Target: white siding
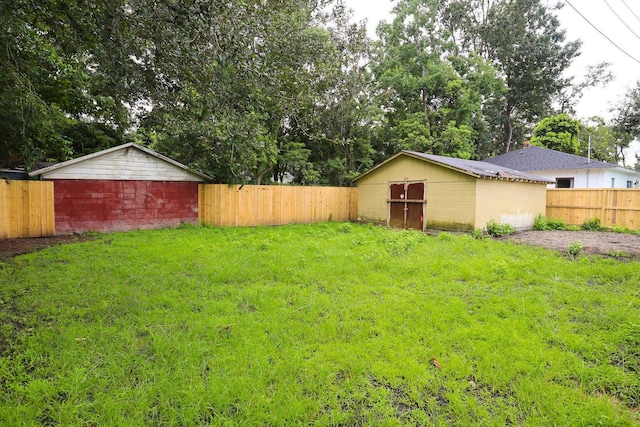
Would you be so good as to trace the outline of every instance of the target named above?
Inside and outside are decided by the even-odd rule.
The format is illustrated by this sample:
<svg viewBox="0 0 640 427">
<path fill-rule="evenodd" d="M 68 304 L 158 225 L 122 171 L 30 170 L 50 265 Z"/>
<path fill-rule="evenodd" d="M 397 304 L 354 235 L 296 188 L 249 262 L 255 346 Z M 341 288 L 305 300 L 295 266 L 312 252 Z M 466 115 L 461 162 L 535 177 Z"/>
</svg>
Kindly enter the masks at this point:
<svg viewBox="0 0 640 427">
<path fill-rule="evenodd" d="M 633 188 L 639 188 L 635 186 L 636 180 L 640 180 L 640 173 L 631 170 L 627 171 L 615 168 L 613 169 L 594 169 L 588 170 L 584 169 L 566 170 L 538 171 L 532 171 L 528 172 L 538 176 L 556 181 L 556 178 L 574 178 L 574 183 L 573 188 L 612 188 L 612 183 L 611 178 L 615 178 L 614 184 L 614 188 L 627 188 L 627 181 L 632 181 Z M 555 184 L 549 184 L 547 188 L 556 188 Z"/>
<path fill-rule="evenodd" d="M 612 178 L 616 179 L 615 180 L 615 184 L 613 188 L 627 188 L 627 181 L 631 181 L 631 188 L 640 188 L 640 173 L 635 172 L 630 170 L 628 172 L 620 169 L 615 170 L 607 170 L 605 174 L 603 188 L 612 188 Z"/>
<path fill-rule="evenodd" d="M 126 180 L 149 181 L 184 181 L 201 182 L 203 179 L 159 158 L 150 155 L 134 147 L 130 147 L 111 152 L 41 174 L 43 179 L 80 179 L 103 180 Z"/>
</svg>

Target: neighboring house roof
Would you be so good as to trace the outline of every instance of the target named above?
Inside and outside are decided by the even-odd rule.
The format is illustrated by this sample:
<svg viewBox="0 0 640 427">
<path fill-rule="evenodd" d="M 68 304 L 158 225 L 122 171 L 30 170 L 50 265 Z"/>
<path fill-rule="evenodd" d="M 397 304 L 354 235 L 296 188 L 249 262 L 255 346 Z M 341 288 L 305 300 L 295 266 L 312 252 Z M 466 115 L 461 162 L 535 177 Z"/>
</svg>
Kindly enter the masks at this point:
<svg viewBox="0 0 640 427">
<path fill-rule="evenodd" d="M 128 149 L 135 149 L 180 169 L 187 173 L 198 177 L 205 181 L 212 181 L 212 178 L 208 176 L 193 170 L 182 164 L 176 161 L 147 148 L 134 143 L 127 143 L 122 145 L 103 150 L 101 151 L 49 166 L 34 170 L 29 173 L 30 177 L 49 174 L 79 163 L 89 161 L 118 151 Z"/>
<path fill-rule="evenodd" d="M 404 150 L 395 155 L 355 178 L 356 181 L 394 159 L 402 155 L 414 158 L 435 164 L 478 178 L 482 178 L 540 183 L 549 183 L 554 182 L 547 179 L 510 168 L 484 162 L 428 154 Z"/>
<path fill-rule="evenodd" d="M 484 162 L 515 169 L 522 171 L 542 171 L 557 170 L 580 169 L 594 169 L 617 168 L 621 166 L 617 165 L 595 160 L 590 160 L 584 157 L 561 152 L 541 147 L 534 146 L 530 146 L 498 156 L 487 159 Z"/>
</svg>

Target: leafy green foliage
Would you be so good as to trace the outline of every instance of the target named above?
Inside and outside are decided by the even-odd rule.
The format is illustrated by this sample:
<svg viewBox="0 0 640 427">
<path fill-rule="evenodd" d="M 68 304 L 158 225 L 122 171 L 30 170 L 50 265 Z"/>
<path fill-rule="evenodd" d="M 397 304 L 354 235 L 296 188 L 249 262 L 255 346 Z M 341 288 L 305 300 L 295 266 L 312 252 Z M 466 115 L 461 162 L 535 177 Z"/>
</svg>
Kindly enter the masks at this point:
<svg viewBox="0 0 640 427">
<path fill-rule="evenodd" d="M 602 229 L 599 218 L 591 218 L 593 219 L 585 220 L 582 226 L 583 229 L 589 231 L 599 231 Z"/>
<path fill-rule="evenodd" d="M 577 154 L 579 149 L 579 143 L 577 137 L 581 123 L 577 119 L 572 119 L 566 114 L 561 114 L 555 116 L 547 117 L 543 119 L 535 126 L 531 140 L 531 144 L 571 154 Z"/>
<path fill-rule="evenodd" d="M 630 88 L 624 96 L 613 109 L 614 117 L 612 121 L 612 126 L 616 139 L 615 145 L 617 154 L 616 158 L 623 166 L 627 164 L 624 154 L 624 149 L 628 148 L 631 141 L 640 137 L 640 82 L 637 82 L 635 88 Z"/>
<path fill-rule="evenodd" d="M 473 238 L 477 240 L 481 240 L 485 238 L 484 230 L 479 228 L 473 230 L 472 234 L 471 234 Z"/>
<path fill-rule="evenodd" d="M 547 221 L 547 229 L 550 230 L 567 230 L 568 227 L 565 221 L 561 219 L 557 219 L 549 218 Z"/>
<path fill-rule="evenodd" d="M 574 241 L 570 243 L 568 247 L 568 252 L 571 256 L 575 258 L 578 257 L 581 252 L 583 248 L 582 242 L 580 241 Z"/>
<path fill-rule="evenodd" d="M 580 145 L 578 154 L 583 157 L 588 157 L 592 159 L 613 163 L 618 163 L 621 158 L 623 146 L 620 145 L 621 141 L 618 134 L 612 126 L 607 124 L 603 118 L 599 117 L 593 117 L 590 124 L 586 125 L 581 123 L 578 137 Z M 589 148 L 589 141 L 590 143 L 590 151 Z"/>
<path fill-rule="evenodd" d="M 613 227 L 611 231 L 622 234 L 633 234 L 636 232 L 635 231 L 630 229 L 630 228 L 618 225 L 617 225 Z"/>
<path fill-rule="evenodd" d="M 490 220 L 486 225 L 486 229 L 488 234 L 495 237 L 499 237 L 512 234 L 516 231 L 510 224 L 506 224 L 498 223 L 494 220 Z"/>
<path fill-rule="evenodd" d="M 37 7 L 28 2 L 9 0 L 0 6 L 0 119 L 0 166 L 17 161 L 29 167 L 37 160 L 62 160 L 103 149 L 132 139 L 212 176 L 218 182 L 276 181 L 291 180 L 301 183 L 348 184 L 350 179 L 373 164 L 367 132 L 370 100 L 367 93 L 368 75 L 365 67 L 369 46 L 363 25 L 349 23 L 350 13 L 341 3 L 286 0 L 271 8 L 256 0 L 237 3 L 191 0 L 177 3 L 172 1 L 84 2 L 60 5 L 55 2 L 39 3 Z"/>
<path fill-rule="evenodd" d="M 382 126 L 378 130 L 379 145 L 378 150 L 385 157 L 393 154 L 402 149 L 471 159 L 475 153 L 475 140 L 482 130 L 481 123 L 475 123 L 473 118 L 478 118 L 485 95 L 497 85 L 487 84 L 486 73 L 495 76 L 491 67 L 477 57 L 469 58 L 458 57 L 445 59 L 451 48 L 447 35 L 440 30 L 442 6 L 439 2 L 429 1 L 419 2 L 401 1 L 394 8 L 394 22 L 381 24 L 378 28 L 380 43 L 376 46 L 372 68 L 375 77 L 379 103 L 383 110 Z"/>
<path fill-rule="evenodd" d="M 450 1 L 453 8 L 450 14 L 454 29 L 460 33 L 464 49 L 472 51 L 488 60 L 504 78 L 504 84 L 508 89 L 488 107 L 492 109 L 495 115 L 487 116 L 495 130 L 501 132 L 501 151 L 508 151 L 515 132 L 521 133 L 524 126 L 550 113 L 552 100 L 569 83 L 562 74 L 579 52 L 579 42 L 565 42 L 565 35 L 552 9 L 539 0 L 523 0 L 487 2 L 483 0 L 465 1 Z"/>
<path fill-rule="evenodd" d="M 534 220 L 533 226 L 533 230 L 539 231 L 543 231 L 549 229 L 547 228 L 548 224 L 548 219 L 545 215 L 541 214 L 538 214 Z"/>
<path fill-rule="evenodd" d="M 482 157 L 509 150 L 513 137 L 520 139 L 528 132 L 531 124 L 552 111 L 552 102 L 570 83 L 561 75 L 578 53 L 579 43 L 565 43 L 565 37 L 551 8 L 536 0 L 500 1 L 460 1 L 407 0 L 398 2 L 394 9 L 394 21 L 378 26 L 379 44 L 376 48 L 372 64 L 379 101 L 383 108 L 383 118 L 378 136 L 378 151 L 388 156 L 402 149 L 407 149 L 467 158 Z"/>
<path fill-rule="evenodd" d="M 120 59 L 127 57 L 128 51 L 121 44 L 123 35 L 116 32 L 121 28 L 111 25 L 120 19 L 123 7 L 115 3 L 93 2 L 90 9 L 87 5 L 60 4 L 50 1 L 40 2 L 36 5 L 19 0 L 7 0 L 0 7 L 0 114 L 3 125 L 0 130 L 0 167 L 21 164 L 30 167 L 36 160 L 65 160 L 74 155 L 76 147 L 111 146 L 122 142 L 129 118 L 128 113 L 122 102 L 131 101 L 122 90 Z M 110 60 L 113 66 L 106 72 L 105 63 Z M 111 41 L 107 44 L 102 43 L 106 39 Z"/>
</svg>

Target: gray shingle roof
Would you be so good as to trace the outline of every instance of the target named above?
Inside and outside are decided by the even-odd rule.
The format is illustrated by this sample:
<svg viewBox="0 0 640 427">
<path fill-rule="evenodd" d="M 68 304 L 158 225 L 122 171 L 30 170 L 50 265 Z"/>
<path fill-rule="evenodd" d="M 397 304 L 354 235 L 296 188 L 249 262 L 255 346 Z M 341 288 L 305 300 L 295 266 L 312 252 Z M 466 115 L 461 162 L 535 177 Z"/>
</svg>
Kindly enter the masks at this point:
<svg viewBox="0 0 640 427">
<path fill-rule="evenodd" d="M 468 172 L 479 177 L 512 179 L 539 182 L 548 182 L 547 179 L 523 172 L 511 168 L 485 162 L 450 157 L 440 156 L 404 150 L 403 152 L 432 161 L 433 162 L 449 166 L 459 170 Z"/>
<path fill-rule="evenodd" d="M 539 183 L 549 183 L 554 181 L 534 175 L 509 168 L 485 162 L 476 161 L 428 154 L 405 150 L 399 153 L 382 163 L 374 167 L 356 178 L 357 180 L 372 171 L 398 156 L 403 154 L 443 166 L 451 168 L 463 173 L 477 177 L 508 180 L 525 181 Z"/>
<path fill-rule="evenodd" d="M 586 158 L 541 147 L 534 146 L 530 146 L 498 156 L 486 159 L 485 162 L 518 170 L 523 171 L 562 170 L 569 169 L 592 169 L 615 168 L 617 165 L 595 160 L 590 161 Z"/>
</svg>

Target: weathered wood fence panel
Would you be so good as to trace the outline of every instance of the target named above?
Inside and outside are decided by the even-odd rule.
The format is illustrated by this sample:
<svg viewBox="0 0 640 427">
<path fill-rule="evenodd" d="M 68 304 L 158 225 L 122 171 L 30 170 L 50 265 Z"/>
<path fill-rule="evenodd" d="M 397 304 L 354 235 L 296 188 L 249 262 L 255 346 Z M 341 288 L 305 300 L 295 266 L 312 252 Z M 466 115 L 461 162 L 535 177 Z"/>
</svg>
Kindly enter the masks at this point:
<svg viewBox="0 0 640 427">
<path fill-rule="evenodd" d="M 50 236 L 55 234 L 54 201 L 54 182 L 10 180 L 1 180 L 0 185 L 0 239 L 30 237 Z"/>
<path fill-rule="evenodd" d="M 198 214 L 200 223 L 222 226 L 241 226 L 278 225 L 294 223 L 308 223 L 332 220 L 337 221 L 357 220 L 357 188 L 289 186 L 228 185 L 224 184 L 200 184 L 199 189 L 199 203 Z"/>
<path fill-rule="evenodd" d="M 620 226 L 632 229 L 640 229 L 640 189 L 603 189 L 547 189 L 546 217 L 565 220 L 568 224 L 582 225 L 587 220 L 599 218 L 602 226 L 609 227 Z"/>
</svg>

